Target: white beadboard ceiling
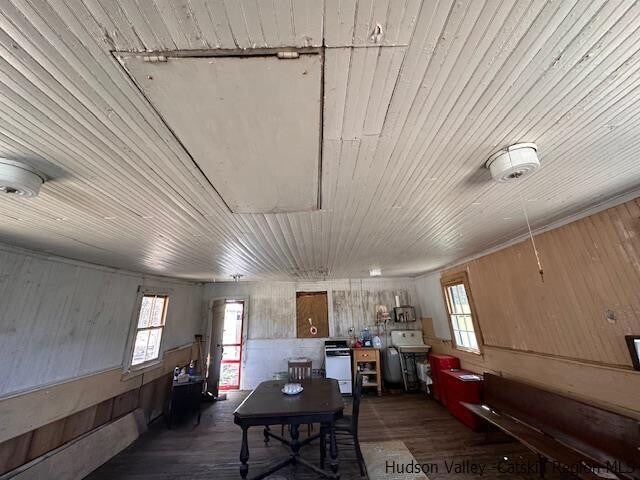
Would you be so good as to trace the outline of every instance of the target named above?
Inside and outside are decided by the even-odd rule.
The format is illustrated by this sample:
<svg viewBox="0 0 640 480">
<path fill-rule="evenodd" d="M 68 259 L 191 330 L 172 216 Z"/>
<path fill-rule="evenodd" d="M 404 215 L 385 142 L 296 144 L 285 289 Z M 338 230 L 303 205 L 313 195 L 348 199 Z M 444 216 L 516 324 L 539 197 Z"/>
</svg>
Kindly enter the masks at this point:
<svg viewBox="0 0 640 480">
<path fill-rule="evenodd" d="M 269 279 L 363 276 L 371 266 L 381 266 L 385 275 L 416 275 L 515 238 L 527 231 L 519 200 L 522 196 L 534 227 L 539 227 L 638 188 L 640 179 L 640 5 L 633 1 L 577 0 L 549 1 L 289 0 L 3 0 L 0 12 L 0 155 L 45 166 L 51 177 L 37 199 L 0 198 L 0 241 L 114 267 L 185 278 L 226 280 L 237 272 L 249 279 Z M 161 52 L 287 47 L 324 49 L 321 210 L 301 213 L 233 214 L 158 113 L 116 60 L 114 52 Z M 537 142 L 543 168 L 515 185 L 496 185 L 481 165 L 497 149 L 519 141 Z"/>
</svg>

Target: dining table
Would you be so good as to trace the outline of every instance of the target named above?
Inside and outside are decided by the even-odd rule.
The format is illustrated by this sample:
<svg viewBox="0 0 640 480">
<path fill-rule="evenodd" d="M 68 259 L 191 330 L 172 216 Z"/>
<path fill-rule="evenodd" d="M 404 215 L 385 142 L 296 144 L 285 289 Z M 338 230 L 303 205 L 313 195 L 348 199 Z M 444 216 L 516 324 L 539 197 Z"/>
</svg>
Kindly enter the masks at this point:
<svg viewBox="0 0 640 480">
<path fill-rule="evenodd" d="M 274 464 L 265 471 L 253 477 L 252 480 L 262 479 L 289 465 L 298 464 L 305 466 L 325 478 L 339 479 L 338 452 L 334 427 L 336 420 L 343 416 L 344 402 L 336 379 L 312 378 L 301 381 L 302 391 L 294 395 L 285 394 L 282 389 L 287 382 L 282 380 L 264 381 L 255 388 L 236 409 L 234 413 L 234 421 L 242 430 L 242 440 L 240 454 L 240 474 L 243 480 L 247 478 L 249 469 L 249 456 L 248 431 L 250 427 L 263 427 L 264 442 L 268 443 L 270 439 L 274 439 L 289 447 L 290 451 L 288 456 Z M 322 436 L 321 465 L 324 464 L 325 456 L 324 439 L 329 438 L 329 471 L 306 460 L 300 454 L 301 449 Z M 299 438 L 299 425 L 320 423 L 320 433 L 308 437 L 303 440 Z M 277 435 L 269 428 L 274 425 L 289 425 L 290 439 Z"/>
</svg>

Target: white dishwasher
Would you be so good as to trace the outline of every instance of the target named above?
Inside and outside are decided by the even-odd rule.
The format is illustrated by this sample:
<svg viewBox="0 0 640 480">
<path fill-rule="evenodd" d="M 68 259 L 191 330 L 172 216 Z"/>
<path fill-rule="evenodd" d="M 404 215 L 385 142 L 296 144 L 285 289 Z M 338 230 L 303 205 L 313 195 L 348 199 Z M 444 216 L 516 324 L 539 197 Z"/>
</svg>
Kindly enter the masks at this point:
<svg viewBox="0 0 640 480">
<path fill-rule="evenodd" d="M 332 378 L 338 381 L 341 393 L 348 395 L 352 394 L 352 374 L 351 351 L 346 340 L 329 340 L 325 342 L 325 364 L 326 378 Z"/>
</svg>

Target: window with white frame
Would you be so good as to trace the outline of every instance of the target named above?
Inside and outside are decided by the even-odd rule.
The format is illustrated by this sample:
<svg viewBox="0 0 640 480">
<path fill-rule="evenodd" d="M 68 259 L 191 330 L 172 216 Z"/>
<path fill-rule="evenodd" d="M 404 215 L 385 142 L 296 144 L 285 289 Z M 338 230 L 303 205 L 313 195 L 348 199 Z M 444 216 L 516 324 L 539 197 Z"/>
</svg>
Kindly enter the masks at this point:
<svg viewBox="0 0 640 480">
<path fill-rule="evenodd" d="M 132 367 L 159 358 L 162 335 L 165 323 L 168 301 L 168 295 L 152 294 L 145 293 L 142 297 L 137 320 L 135 338 L 131 363 Z"/>
<path fill-rule="evenodd" d="M 475 329 L 472 309 L 464 279 L 460 279 L 443 283 L 447 309 L 449 314 L 454 341 L 457 348 L 474 352 L 479 353 L 479 348 Z"/>
</svg>

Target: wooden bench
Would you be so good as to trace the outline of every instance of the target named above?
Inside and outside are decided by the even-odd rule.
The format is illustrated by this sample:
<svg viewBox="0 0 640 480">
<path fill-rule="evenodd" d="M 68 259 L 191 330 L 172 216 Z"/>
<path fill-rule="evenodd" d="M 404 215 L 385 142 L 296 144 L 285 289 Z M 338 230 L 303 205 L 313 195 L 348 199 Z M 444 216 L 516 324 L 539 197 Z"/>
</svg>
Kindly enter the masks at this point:
<svg viewBox="0 0 640 480">
<path fill-rule="evenodd" d="M 544 475 L 545 467 L 549 461 L 557 471 L 567 471 L 582 479 L 592 480 L 604 478 L 595 473 L 597 468 L 613 471 L 620 479 L 640 480 L 640 421 L 526 384 L 487 373 L 484 377 L 484 404 L 462 403 L 467 409 L 519 441 L 541 458 L 541 474 Z"/>
</svg>

